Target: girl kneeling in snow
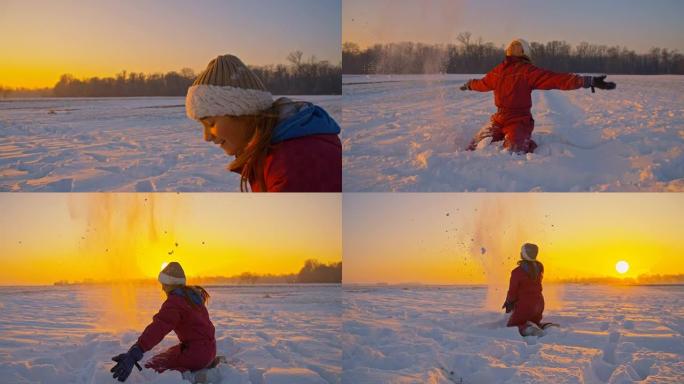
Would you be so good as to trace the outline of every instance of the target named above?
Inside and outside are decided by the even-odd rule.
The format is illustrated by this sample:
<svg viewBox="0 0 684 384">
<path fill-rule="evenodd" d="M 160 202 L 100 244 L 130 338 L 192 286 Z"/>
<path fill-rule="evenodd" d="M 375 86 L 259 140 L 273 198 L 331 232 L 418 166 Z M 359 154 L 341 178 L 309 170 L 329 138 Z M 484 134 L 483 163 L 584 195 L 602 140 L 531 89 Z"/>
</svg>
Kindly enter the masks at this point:
<svg viewBox="0 0 684 384">
<path fill-rule="evenodd" d="M 113 358 L 117 363 L 111 370 L 114 378 L 122 382 L 126 380 L 130 374 L 134 365 L 142 359 L 144 353 L 150 350 L 160 342 L 169 332 L 174 331 L 181 343 L 153 357 L 145 364 L 145 368 L 151 368 L 160 373 L 166 370 L 187 371 L 195 371 L 211 366 L 216 356 L 215 329 L 210 319 L 206 306 L 209 295 L 203 288 L 196 286 L 187 286 L 184 272 L 180 264 L 176 262 L 170 262 L 160 273 L 158 279 L 167 295 L 166 300 L 159 311 L 153 318 L 152 323 L 147 326 L 137 341 L 128 351 Z"/>
<path fill-rule="evenodd" d="M 268 92 L 259 78 L 235 56 L 223 55 L 214 59 L 188 90 L 186 101 L 186 110 L 188 117 L 200 121 L 204 128 L 204 139 L 218 145 L 230 156 L 235 156 L 235 160 L 229 165 L 229 170 L 240 174 L 242 191 L 248 190 L 247 185 L 255 192 L 341 192 L 342 166 L 341 143 L 339 137 L 340 127 L 322 108 L 307 102 L 294 102 L 286 98 L 280 98 L 274 102 L 272 95 Z"/>
<path fill-rule="evenodd" d="M 518 267 L 513 270 L 511 274 L 509 288 L 505 302 L 502 308 L 506 308 L 506 313 L 513 312 L 508 321 L 507 327 L 517 326 L 521 335 L 526 336 L 534 335 L 539 336 L 544 334 L 544 329 L 553 324 L 549 323 L 541 323 L 545 303 L 542 293 L 542 281 L 544 269 L 543 264 L 536 260 L 538 249 L 536 244 L 525 243 L 521 250 L 521 259 L 518 263 Z"/>
<path fill-rule="evenodd" d="M 490 123 L 482 128 L 475 136 L 467 149 L 474 150 L 478 147 L 478 143 L 486 138 L 491 138 L 491 142 L 503 141 L 504 148 L 517 153 L 532 153 L 538 145 L 530 138 L 534 127 L 534 121 L 531 114 L 532 101 L 531 94 L 533 90 L 549 90 L 553 89 L 566 90 L 572 90 L 580 88 L 598 88 L 608 90 L 615 89 L 615 82 L 604 82 L 605 76 L 582 76 L 571 73 L 556 73 L 534 66 L 531 61 L 531 52 L 529 44 L 524 39 L 514 39 L 505 50 L 506 57 L 504 61 L 486 74 L 484 78 L 470 80 L 459 89 L 464 90 L 472 90 L 481 92 L 494 91 L 494 100 L 498 111 L 490 117 Z"/>
</svg>

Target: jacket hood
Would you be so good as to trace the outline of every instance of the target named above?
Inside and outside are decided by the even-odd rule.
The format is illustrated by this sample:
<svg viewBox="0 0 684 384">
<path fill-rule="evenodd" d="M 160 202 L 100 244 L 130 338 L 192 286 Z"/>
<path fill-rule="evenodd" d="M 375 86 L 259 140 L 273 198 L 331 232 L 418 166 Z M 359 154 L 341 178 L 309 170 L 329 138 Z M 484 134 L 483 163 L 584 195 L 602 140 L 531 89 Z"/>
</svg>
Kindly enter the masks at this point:
<svg viewBox="0 0 684 384">
<path fill-rule="evenodd" d="M 176 288 L 169 293 L 175 295 L 182 297 L 186 297 L 189 298 L 192 302 L 198 305 L 203 306 L 204 304 L 203 300 L 200 294 L 194 289 L 188 289 L 184 290 L 180 288 Z"/>
<path fill-rule="evenodd" d="M 272 136 L 271 143 L 274 144 L 287 140 L 307 136 L 322 134 L 340 134 L 340 128 L 336 121 L 330 117 L 328 113 L 322 108 L 311 103 L 305 102 L 301 103 L 292 103 L 281 106 L 281 120 L 274 128 Z"/>
</svg>

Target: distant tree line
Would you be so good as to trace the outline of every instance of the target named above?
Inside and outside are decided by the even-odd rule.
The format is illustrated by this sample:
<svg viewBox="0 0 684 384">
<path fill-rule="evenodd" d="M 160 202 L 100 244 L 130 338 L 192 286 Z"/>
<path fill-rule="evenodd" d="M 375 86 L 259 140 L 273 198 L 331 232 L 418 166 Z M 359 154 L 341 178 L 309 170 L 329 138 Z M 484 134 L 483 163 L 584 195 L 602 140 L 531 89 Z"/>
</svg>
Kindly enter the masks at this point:
<svg viewBox="0 0 684 384">
<path fill-rule="evenodd" d="M 352 42 L 343 43 L 342 67 L 345 74 L 412 74 L 435 73 L 485 73 L 502 61 L 505 55 L 503 47 L 498 47 L 490 42 L 485 42 L 480 38 L 474 40 L 469 32 L 458 34 L 455 44 L 429 44 L 406 42 L 383 44 L 376 44 L 365 49 Z M 558 72 L 622 74 L 684 74 L 684 55 L 675 50 L 664 48 L 651 48 L 648 53 L 639 54 L 625 47 L 598 45 L 583 42 L 573 47 L 565 41 L 550 41 L 546 43 L 530 42 L 534 64 Z"/>
<path fill-rule="evenodd" d="M 69 74 L 62 75 L 53 89 L 53 96 L 58 97 L 106 97 L 155 96 L 180 96 L 186 94 L 195 77 L 195 72 L 187 67 L 178 72 L 173 71 L 165 74 L 150 74 L 122 71 L 114 77 L 78 79 Z"/>
<path fill-rule="evenodd" d="M 342 282 L 342 262 L 335 262 L 327 264 L 314 259 L 311 259 L 306 261 L 298 273 L 276 275 L 272 274 L 261 275 L 250 272 L 245 272 L 238 275 L 228 277 L 222 276 L 205 277 L 192 279 L 195 283 L 200 284 L 214 285 L 223 284 L 241 284 L 245 285 L 262 284 L 323 283 L 336 283 L 338 284 Z"/>
<path fill-rule="evenodd" d="M 179 71 L 173 71 L 163 74 L 159 73 L 149 74 L 123 71 L 112 77 L 96 77 L 79 79 L 69 74 L 63 74 L 52 89 L 31 90 L 25 89 L 0 88 L 0 97 L 119 97 L 144 96 L 185 96 L 188 88 L 196 78 L 196 74 L 191 68 L 185 68 Z M 325 60 L 318 61 L 314 55 L 305 61 L 301 50 L 288 54 L 288 64 L 249 67 L 262 79 L 267 89 L 275 95 L 305 95 L 341 94 L 341 78 L 342 70 L 340 65 L 334 65 Z"/>
<path fill-rule="evenodd" d="M 216 276 L 194 277 L 190 280 L 192 285 L 210 285 L 233 284 L 247 285 L 262 284 L 272 284 L 317 283 L 322 284 L 326 283 L 339 284 L 342 282 L 342 262 L 322 263 L 315 259 L 310 259 L 305 261 L 303 266 L 298 273 L 280 274 L 258 274 L 250 272 L 245 272 L 238 275 L 230 276 Z M 56 286 L 71 285 L 91 285 L 115 283 L 117 281 L 98 281 L 91 279 L 83 279 L 85 280 L 71 282 L 64 280 L 57 281 L 52 284 Z M 156 284 L 156 280 L 142 279 L 131 281 L 141 284 L 153 283 Z"/>
<path fill-rule="evenodd" d="M 684 284 L 684 274 L 678 274 L 662 275 L 658 274 L 648 275 L 644 274 L 636 277 L 628 277 L 624 278 L 618 277 L 596 277 L 574 278 L 567 278 L 554 281 L 555 282 L 564 283 L 587 284 L 640 284 L 647 285 L 652 284 L 656 285 L 659 284 L 680 285 Z"/>
<path fill-rule="evenodd" d="M 311 259 L 306 261 L 305 264 L 299 272 L 297 276 L 297 283 L 342 283 L 342 263 L 340 262 L 328 264 L 321 263 L 316 260 Z"/>
<path fill-rule="evenodd" d="M 53 88 L 46 88 L 32 89 L 21 87 L 16 88 L 0 86 L 0 98 L 17 97 L 49 97 L 53 96 Z"/>
<path fill-rule="evenodd" d="M 258 67 L 250 67 L 261 80 L 269 91 L 276 95 L 338 95 L 342 93 L 341 82 L 342 69 L 340 63 L 334 65 L 326 60 L 318 61 L 315 56 L 311 56 L 308 60 L 304 60 L 302 51 L 294 51 L 287 56 L 288 65 L 281 64 Z"/>
</svg>

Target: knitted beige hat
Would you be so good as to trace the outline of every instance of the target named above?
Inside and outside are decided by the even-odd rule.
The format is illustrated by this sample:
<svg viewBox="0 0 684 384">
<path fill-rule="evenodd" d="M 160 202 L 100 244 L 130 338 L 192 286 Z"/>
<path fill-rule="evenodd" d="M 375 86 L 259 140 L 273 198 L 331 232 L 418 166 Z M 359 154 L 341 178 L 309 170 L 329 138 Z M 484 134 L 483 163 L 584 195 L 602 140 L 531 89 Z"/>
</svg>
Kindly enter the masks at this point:
<svg viewBox="0 0 684 384">
<path fill-rule="evenodd" d="M 186 114 L 192 119 L 199 120 L 204 117 L 217 116 L 238 116 L 255 114 L 269 108 L 273 102 L 273 97 L 266 89 L 260 79 L 237 57 L 232 55 L 223 55 L 217 57 L 210 62 L 205 70 L 197 78 L 188 90 L 186 98 Z"/>
<path fill-rule="evenodd" d="M 525 260 L 531 260 L 529 261 L 536 260 L 536 259 L 538 252 L 538 246 L 535 244 L 529 243 L 525 243 L 521 248 L 521 257 Z"/>
<path fill-rule="evenodd" d="M 158 280 L 159 282 L 165 285 L 186 285 L 186 278 L 183 270 L 181 266 L 178 262 L 171 262 L 159 273 Z"/>
<path fill-rule="evenodd" d="M 525 40 L 521 38 L 517 38 L 513 40 L 512 40 L 507 47 L 505 53 L 508 56 L 515 56 L 513 50 L 513 46 L 515 45 L 519 45 L 522 49 L 522 56 L 529 58 L 527 59 L 531 59 L 531 49 L 529 43 Z"/>
</svg>

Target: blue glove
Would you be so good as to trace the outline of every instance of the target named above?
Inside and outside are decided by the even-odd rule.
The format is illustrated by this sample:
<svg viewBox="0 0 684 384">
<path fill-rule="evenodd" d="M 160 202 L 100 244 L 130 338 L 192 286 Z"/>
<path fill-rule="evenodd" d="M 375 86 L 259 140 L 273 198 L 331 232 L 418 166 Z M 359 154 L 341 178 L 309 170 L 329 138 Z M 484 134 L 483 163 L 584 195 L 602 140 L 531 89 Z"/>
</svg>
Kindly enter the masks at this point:
<svg viewBox="0 0 684 384">
<path fill-rule="evenodd" d="M 124 382 L 130 374 L 135 364 L 139 370 L 143 370 L 137 362 L 143 358 L 143 350 L 135 343 L 129 350 L 128 352 L 120 354 L 112 358 L 112 360 L 118 363 L 109 371 L 113 373 L 113 378 L 121 382 Z"/>
</svg>

